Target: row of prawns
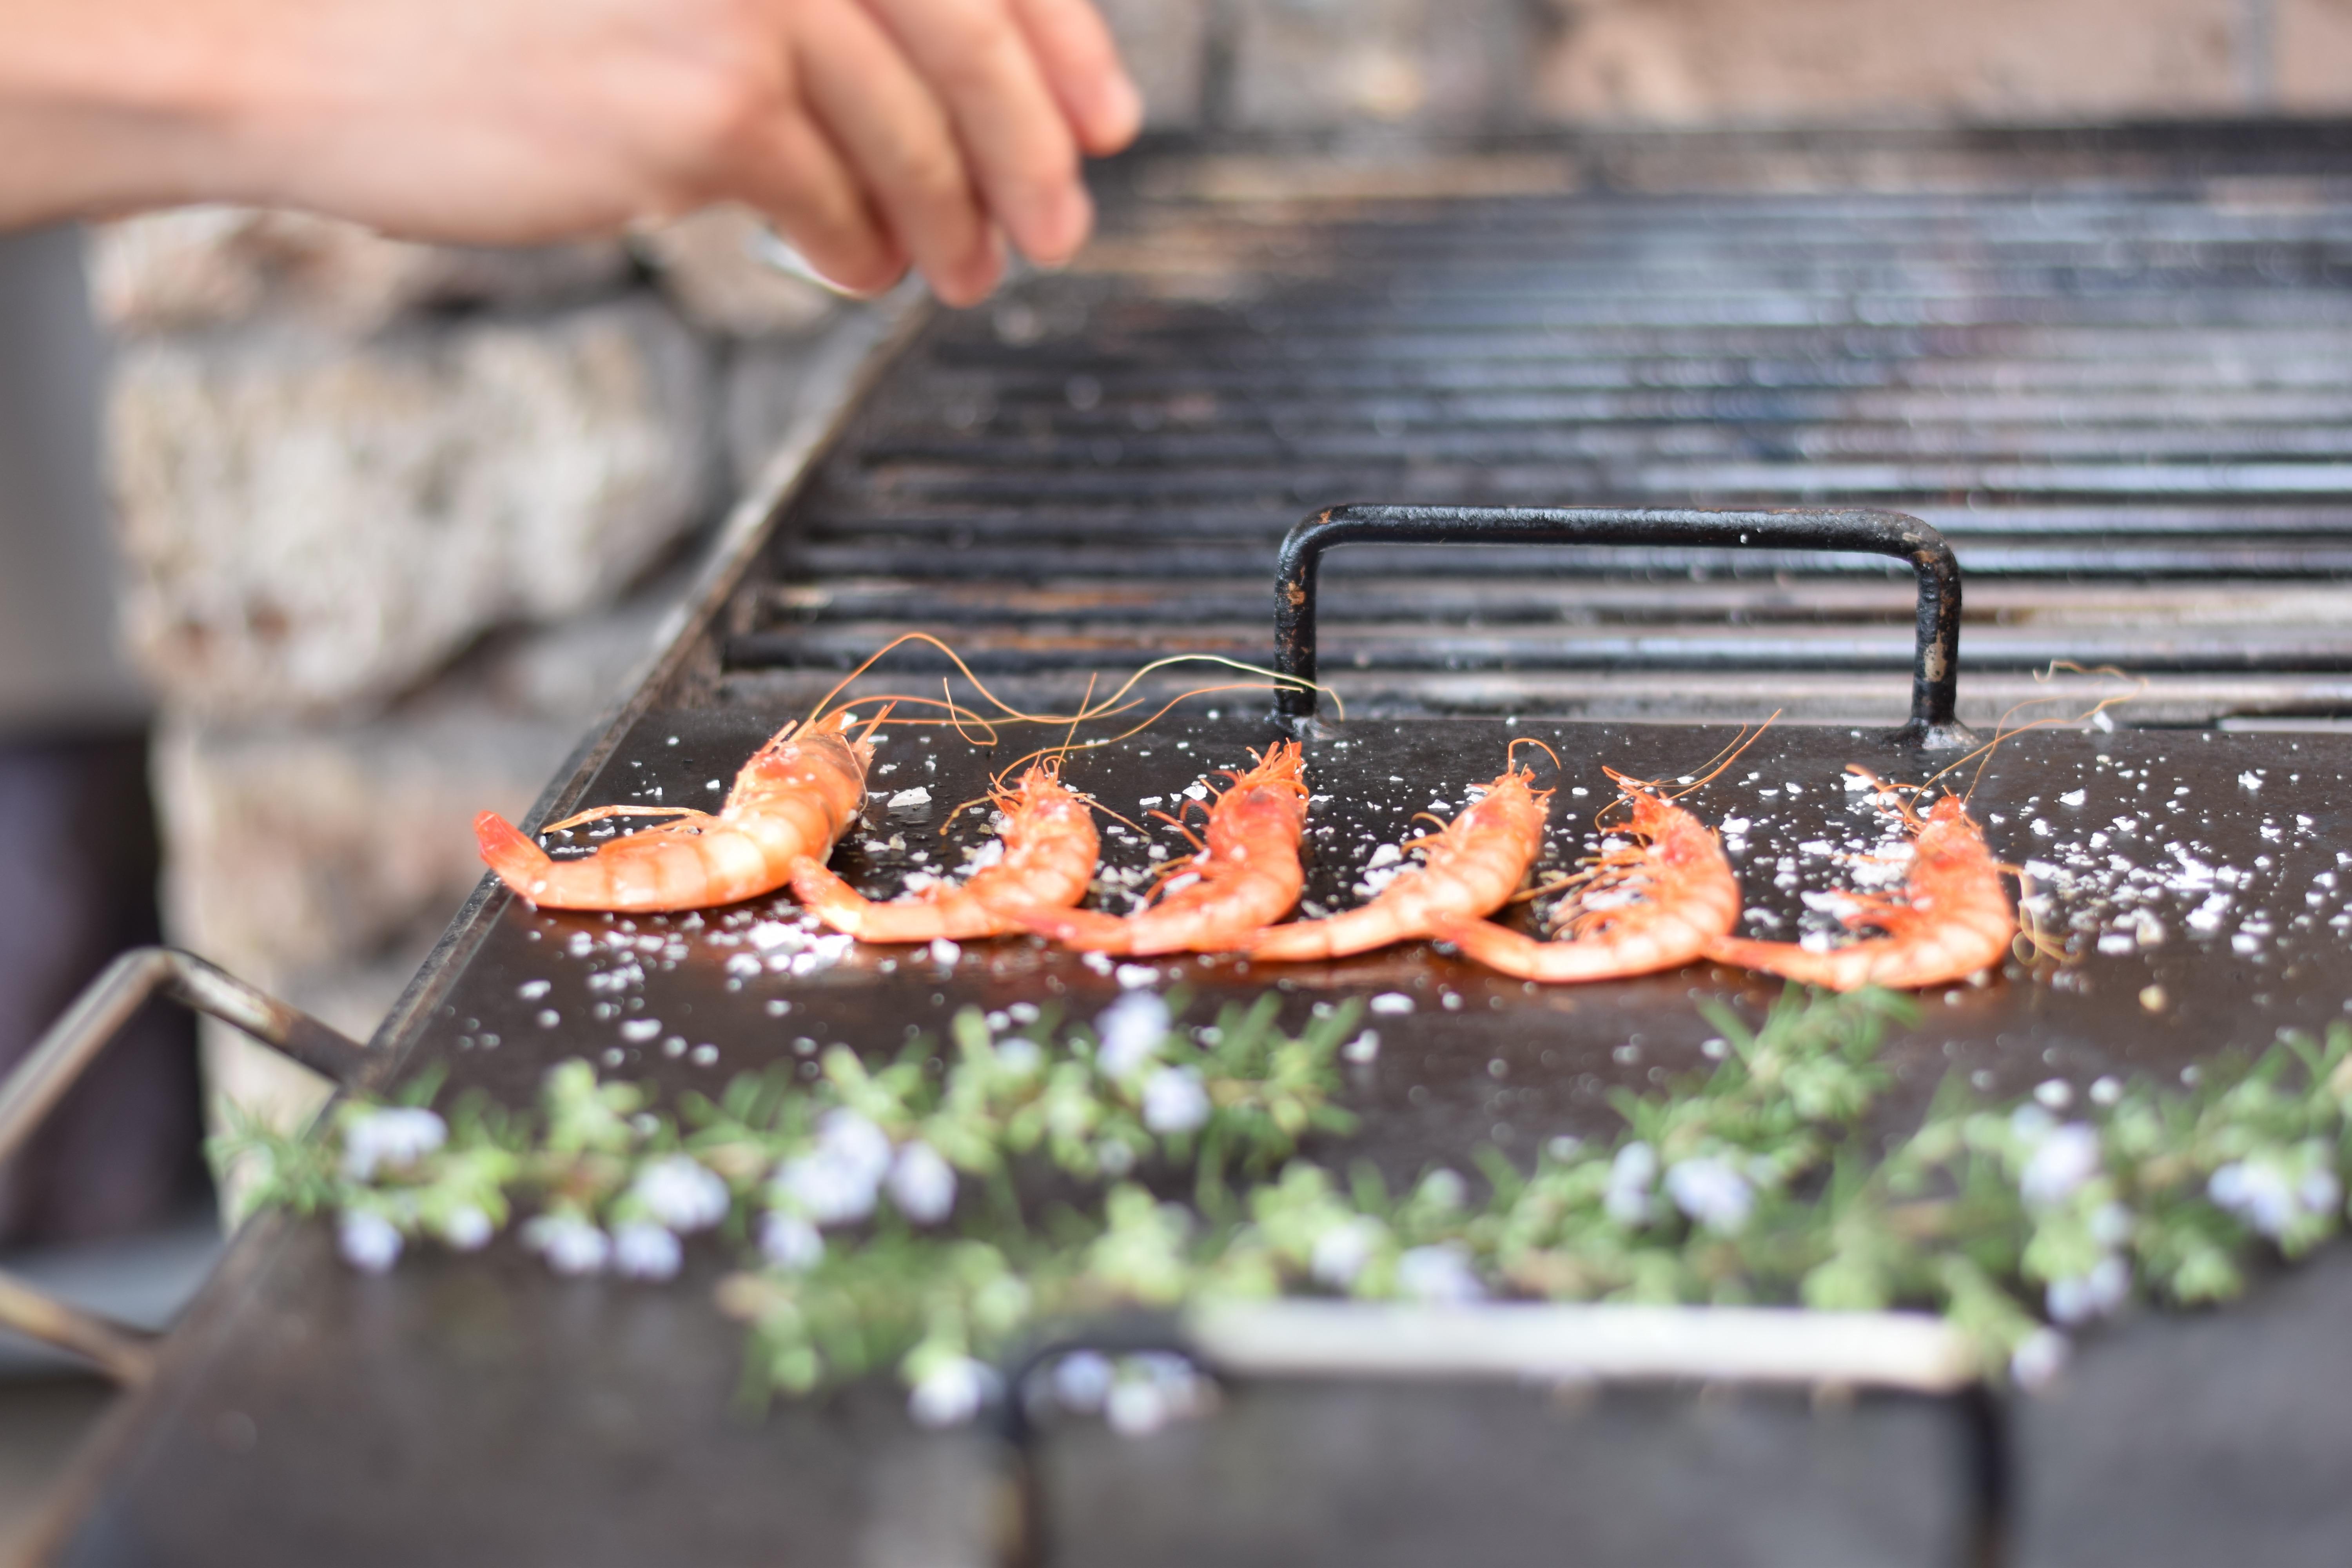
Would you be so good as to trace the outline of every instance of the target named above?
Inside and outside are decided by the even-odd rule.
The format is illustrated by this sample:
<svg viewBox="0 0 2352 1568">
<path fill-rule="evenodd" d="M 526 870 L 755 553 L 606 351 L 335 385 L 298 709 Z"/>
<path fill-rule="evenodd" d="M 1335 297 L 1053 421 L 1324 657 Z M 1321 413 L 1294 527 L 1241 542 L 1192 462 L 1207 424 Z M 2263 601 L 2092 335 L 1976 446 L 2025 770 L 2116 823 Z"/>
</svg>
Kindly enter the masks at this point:
<svg viewBox="0 0 2352 1568">
<path fill-rule="evenodd" d="M 1912 839 L 1909 871 L 1900 898 L 1853 893 L 1847 925 L 1878 933 L 1827 950 L 1734 937 L 1742 902 L 1738 881 L 1717 835 L 1656 784 L 1611 771 L 1626 819 L 1611 826 L 1616 842 L 1569 881 L 1549 940 L 1535 940 L 1486 920 L 1519 894 L 1544 846 L 1551 792 L 1535 788 L 1533 772 L 1510 761 L 1464 811 L 1414 845 L 1423 858 L 1360 907 L 1324 919 L 1281 923 L 1303 894 L 1302 847 L 1308 797 L 1299 746 L 1279 742 L 1209 794 L 1199 835 L 1173 816 L 1198 853 L 1171 865 L 1143 909 L 1124 918 L 1078 908 L 1097 873 L 1099 847 L 1090 801 L 1062 781 L 1056 760 L 1038 762 L 991 797 L 1001 816 L 1001 855 L 958 884 L 939 883 L 890 901 L 867 900 L 824 867 L 835 843 L 863 808 L 876 716 L 861 731 L 847 712 L 782 730 L 746 763 L 717 814 L 674 807 L 604 806 L 549 826 L 549 833 L 617 816 L 659 815 L 674 819 L 561 861 L 491 812 L 476 819 L 481 857 L 515 892 L 538 906 L 604 910 L 672 910 L 739 901 L 786 887 L 824 923 L 866 942 L 909 942 L 1035 932 L 1079 951 L 1125 955 L 1236 952 L 1266 962 L 1325 960 L 1423 938 L 1449 942 L 1475 962 L 1527 981 L 1565 983 L 1642 975 L 1707 958 L 1845 991 L 1868 984 L 1910 989 L 1963 978 L 2000 962 L 2018 931 L 2001 872 L 1959 797 L 1947 794 L 1923 814 L 1885 785 L 1877 798 L 1901 816 Z"/>
</svg>

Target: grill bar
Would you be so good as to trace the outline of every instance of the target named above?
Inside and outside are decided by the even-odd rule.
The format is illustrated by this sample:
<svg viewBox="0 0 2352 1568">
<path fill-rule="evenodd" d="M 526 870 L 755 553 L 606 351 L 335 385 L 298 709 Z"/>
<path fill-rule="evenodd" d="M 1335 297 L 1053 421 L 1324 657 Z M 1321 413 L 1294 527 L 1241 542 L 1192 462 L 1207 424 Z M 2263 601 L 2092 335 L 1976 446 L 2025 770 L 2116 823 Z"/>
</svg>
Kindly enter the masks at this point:
<svg viewBox="0 0 2352 1568">
<path fill-rule="evenodd" d="M 1523 507 L 1892 508 L 1946 534 L 1987 609 L 1971 617 L 1965 668 L 1992 676 L 2061 662 L 2126 667 L 2165 686 L 2170 721 L 2338 712 L 2352 640 L 2352 184 L 2252 149 L 2201 174 L 2150 161 L 2069 153 L 2063 180 L 1971 163 L 1973 189 L 1722 191 L 1729 152 L 1662 143 L 1634 158 L 1652 191 L 1578 187 L 1570 166 L 1529 172 L 1523 195 L 1449 200 L 1266 170 L 1139 180 L 1108 198 L 1109 230 L 1085 267 L 929 326 L 780 530 L 767 581 L 746 587 L 727 623 L 718 691 L 755 691 L 761 673 L 839 668 L 908 624 L 950 631 L 976 668 L 1045 680 L 1141 660 L 1168 643 L 1255 658 L 1264 577 L 1299 513 L 1353 501 Z M 1656 546 L 1632 549 L 1350 550 L 1332 564 L 1326 658 L 1349 700 L 1419 712 L 1478 668 L 1537 703 L 1606 700 L 1583 673 L 1876 677 L 1908 661 L 1905 605 L 1877 558 Z"/>
</svg>

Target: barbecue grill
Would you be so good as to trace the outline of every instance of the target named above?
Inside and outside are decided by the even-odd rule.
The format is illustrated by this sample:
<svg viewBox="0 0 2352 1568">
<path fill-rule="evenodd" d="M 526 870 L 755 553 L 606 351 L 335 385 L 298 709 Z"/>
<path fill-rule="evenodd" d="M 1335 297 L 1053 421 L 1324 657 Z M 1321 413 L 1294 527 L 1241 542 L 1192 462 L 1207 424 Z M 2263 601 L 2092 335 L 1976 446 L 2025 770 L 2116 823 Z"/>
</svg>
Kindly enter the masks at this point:
<svg viewBox="0 0 2352 1568">
<path fill-rule="evenodd" d="M 1366 853 L 1497 771 L 1513 739 L 1542 739 L 1561 759 L 1551 858 L 1590 852 L 1607 764 L 1641 777 L 1684 777 L 1780 711 L 1697 803 L 1732 834 L 1757 932 L 1793 937 L 1861 826 L 1843 770 L 1923 779 L 2032 699 L 2063 714 L 2146 682 L 2098 721 L 2021 732 L 1969 769 L 1995 851 L 2032 866 L 2054 956 L 1937 992 L 1887 1058 L 1912 1114 L 1954 1072 L 1991 1091 L 2183 1068 L 2341 1017 L 2351 992 L 2345 889 L 2352 566 L 2352 132 L 2324 126 L 1980 134 L 1601 137 L 1506 145 L 1377 171 L 1249 148 L 1146 152 L 1108 173 L 1105 235 L 1082 268 L 914 324 L 814 460 L 746 514 L 685 630 L 539 805 L 538 822 L 599 802 L 703 802 L 766 735 L 900 631 L 936 631 L 1008 700 L 1043 708 L 1176 648 L 1282 666 L 1346 700 L 1225 690 L 1071 768 L 1108 804 L 1165 796 L 1278 737 L 1302 737 L 1313 790 L 1309 907 L 1347 905 Z M 697 1252 L 672 1289 L 561 1282 L 516 1249 L 417 1258 L 381 1279 L 343 1268 L 318 1226 L 250 1226 L 88 1459 L 53 1543 L 66 1563 L 724 1562 L 1591 1562 L 2288 1561 L 2346 1538 L 2345 1265 L 2327 1259 L 2225 1316 L 2120 1326 L 2042 1398 L 1927 1386 L 1795 1387 L 1662 1375 L 1573 1392 L 1465 1375 L 1409 1382 L 1266 1363 L 1230 1379 L 1216 1414 L 1133 1442 L 1081 1423 L 1016 1432 L 917 1432 L 878 1386 L 742 1415 L 735 1331 L 709 1301 L 722 1259 Z M 485 885 L 345 1080 L 380 1088 L 431 1064 L 511 1102 L 572 1055 L 681 1091 L 841 1042 L 883 1055 L 958 1010 L 1054 994 L 1080 1014 L 1108 1004 L 1121 980 L 1033 942 L 751 957 L 730 924 L 534 912 Z M 1154 960 L 1152 978 L 1215 1000 L 1280 985 L 1293 1009 L 1376 992 L 1412 999 L 1376 1061 L 1350 1068 L 1351 1153 L 1396 1176 L 1611 1123 L 1605 1096 L 1700 1061 L 1700 995 L 1759 1004 L 1778 988 L 1708 966 L 1612 984 L 1536 992 L 1419 944 L 1320 965 Z M 877 897 L 984 829 L 940 818 L 1024 747 L 929 729 L 894 733 L 836 869 Z M 208 981 L 153 973 L 333 1066 L 341 1047 Z M 850 692 L 919 689 L 946 666 L 912 646 Z M 1111 831 L 1106 863 L 1139 874 L 1146 838 Z M 643 974 L 623 995 L 601 981 L 625 947 Z"/>
</svg>

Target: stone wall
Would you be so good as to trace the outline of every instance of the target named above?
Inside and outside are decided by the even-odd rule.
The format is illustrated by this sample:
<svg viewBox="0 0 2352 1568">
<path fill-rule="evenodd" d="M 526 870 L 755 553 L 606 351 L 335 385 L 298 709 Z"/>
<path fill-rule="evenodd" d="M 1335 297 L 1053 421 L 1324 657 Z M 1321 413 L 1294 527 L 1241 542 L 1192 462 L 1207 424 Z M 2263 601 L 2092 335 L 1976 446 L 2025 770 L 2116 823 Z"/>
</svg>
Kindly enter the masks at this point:
<svg viewBox="0 0 2352 1568">
<path fill-rule="evenodd" d="M 109 419 L 110 479 L 125 568 L 123 636 L 161 704 L 153 773 L 168 847 L 166 912 L 173 937 L 357 1035 L 371 1031 L 480 874 L 467 825 L 480 808 L 520 815 L 649 651 L 716 517 L 788 430 L 823 417 L 877 335 L 877 307 L 848 306 L 758 261 L 751 217 L 723 209 L 624 241 L 499 252 L 402 244 L 315 216 L 198 208 L 141 217 L 100 230 L 91 248 L 92 293 L 113 342 Z M 318 1087 L 225 1036 L 206 1041 L 216 1089 L 298 1110 Z"/>
<path fill-rule="evenodd" d="M 371 1028 L 477 877 L 467 822 L 482 806 L 519 813 L 614 695 L 684 583 L 698 540 L 788 428 L 821 419 L 877 335 L 874 318 L 761 265 L 750 216 L 723 209 L 626 239 L 501 253 L 398 243 L 314 216 L 201 208 L 113 225 L 95 243 L 93 289 L 115 342 L 110 463 L 130 579 L 125 633 L 163 702 L 157 775 L 170 851 L 170 918 L 177 938 L 356 1033 Z M 2063 120 L 2352 109 L 2352 0 L 1105 0 L 1160 130 L 1361 131 L 1371 150 L 1409 148 L 1412 135 L 1586 122 L 1645 124 Z M 225 1083 L 251 1092 L 249 1063 L 220 1060 Z"/>
<path fill-rule="evenodd" d="M 2352 0 L 1108 0 L 1106 10 L 1137 63 L 1156 126 L 1256 130 L 1403 127 L 1462 132 L 1565 123 L 1642 124 L 2033 122 L 2268 112 L 2335 113 L 2352 109 Z"/>
</svg>

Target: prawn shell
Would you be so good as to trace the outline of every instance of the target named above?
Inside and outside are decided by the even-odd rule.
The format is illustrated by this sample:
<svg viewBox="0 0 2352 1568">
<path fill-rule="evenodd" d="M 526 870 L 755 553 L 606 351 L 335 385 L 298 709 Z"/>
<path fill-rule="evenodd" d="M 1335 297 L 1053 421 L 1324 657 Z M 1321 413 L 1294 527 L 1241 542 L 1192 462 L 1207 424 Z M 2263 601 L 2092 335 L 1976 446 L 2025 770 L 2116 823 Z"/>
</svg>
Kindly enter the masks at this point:
<svg viewBox="0 0 2352 1568">
<path fill-rule="evenodd" d="M 1254 935 L 1246 950 L 1251 959 L 1263 962 L 1317 961 L 1351 955 L 1433 934 L 1434 920 L 1482 918 L 1507 903 L 1542 849 L 1551 792 L 1531 789 L 1532 771 L 1511 768 L 1485 786 L 1485 795 L 1430 838 L 1425 864 L 1399 874 L 1368 903 L 1336 916 L 1269 928 Z"/>
<path fill-rule="evenodd" d="M 1458 947 L 1466 957 L 1507 974 L 1544 984 L 1565 984 L 1632 977 L 1676 968 L 1704 956 L 1712 942 L 1735 928 L 1740 905 L 1738 883 L 1716 834 L 1686 810 L 1637 784 L 1620 780 L 1633 819 L 1625 831 L 1642 843 L 1604 866 L 1580 899 L 1597 891 L 1637 888 L 1639 900 L 1601 910 L 1569 909 L 1569 938 L 1541 942 L 1494 923 L 1449 916 L 1433 922 L 1435 936 Z"/>
<path fill-rule="evenodd" d="M 1249 772 L 1233 774 L 1234 784 L 1210 805 L 1204 851 L 1188 866 L 1202 879 L 1126 919 L 1089 910 L 1030 911 L 1017 917 L 1024 928 L 1078 951 L 1140 957 L 1182 952 L 1225 952 L 1244 946 L 1257 931 L 1288 913 L 1303 892 L 1305 878 L 1299 854 L 1305 822 L 1307 795 L 1301 753 L 1297 742 L 1277 742 Z"/>
<path fill-rule="evenodd" d="M 1848 926 L 1875 926 L 1886 934 L 1818 952 L 1797 944 L 1725 937 L 1710 944 L 1707 956 L 1719 962 L 1845 993 L 1867 984 L 1911 990 L 1963 980 L 1997 964 L 2007 955 L 2017 931 L 2015 910 L 2001 882 L 2001 869 L 1958 796 L 1940 798 L 1916 827 L 1912 868 L 1906 878 L 1904 902 L 1868 897 L 1847 921 Z"/>
<path fill-rule="evenodd" d="M 803 860 L 793 870 L 792 886 L 795 897 L 825 924 L 866 942 L 882 943 L 924 942 L 943 938 L 960 941 L 1017 933 L 1025 928 L 1014 918 L 1017 912 L 1067 908 L 1084 898 L 1098 864 L 1099 842 L 1088 802 L 1063 784 L 1051 766 L 1040 763 L 1027 771 L 1017 786 L 994 797 L 1006 820 L 998 838 L 1004 849 L 1001 861 L 975 872 L 961 884 L 934 886 L 890 901 L 868 900 L 814 860 Z"/>
<path fill-rule="evenodd" d="M 693 816 L 605 842 L 586 857 L 559 861 L 495 813 L 482 812 L 474 822 L 481 858 L 509 889 L 536 907 L 624 912 L 660 912 L 727 905 L 782 888 L 802 859 L 822 859 L 862 807 L 872 745 L 847 738 L 844 715 L 835 715 L 831 728 L 784 727 L 745 763 L 719 813 Z"/>
</svg>

